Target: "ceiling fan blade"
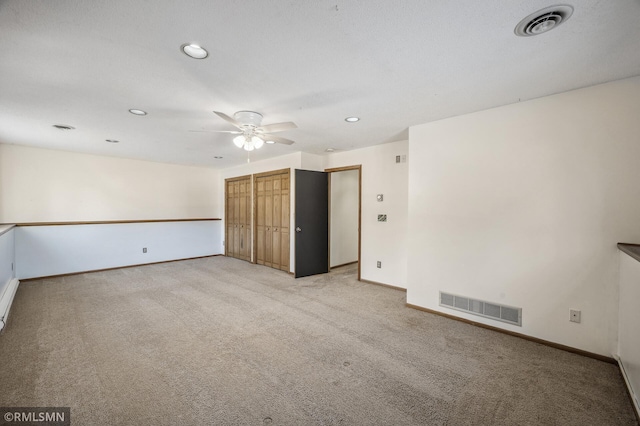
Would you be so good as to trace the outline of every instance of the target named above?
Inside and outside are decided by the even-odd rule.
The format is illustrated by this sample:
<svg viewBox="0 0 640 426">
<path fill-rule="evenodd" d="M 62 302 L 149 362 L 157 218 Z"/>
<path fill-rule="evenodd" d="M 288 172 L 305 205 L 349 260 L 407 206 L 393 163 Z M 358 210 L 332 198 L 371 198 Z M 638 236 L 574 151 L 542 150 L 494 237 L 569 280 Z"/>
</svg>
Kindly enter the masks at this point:
<svg viewBox="0 0 640 426">
<path fill-rule="evenodd" d="M 268 133 L 279 132 L 283 131 L 297 128 L 296 124 L 292 122 L 282 122 L 280 123 L 275 123 L 267 125 L 262 126 L 257 128 L 256 131 L 264 133 Z"/>
<path fill-rule="evenodd" d="M 240 131 L 234 131 L 216 130 L 189 130 L 189 132 L 196 132 L 215 133 L 225 133 L 238 134 L 242 134 L 242 132 Z"/>
<path fill-rule="evenodd" d="M 242 128 L 240 122 L 239 124 L 236 120 L 221 112 L 215 111 L 213 111 L 214 113 L 223 119 L 230 123 L 236 127 L 240 129 Z"/>
<path fill-rule="evenodd" d="M 267 134 L 261 134 L 260 137 L 266 141 L 275 141 L 273 142 L 289 145 L 291 145 L 295 143 L 294 141 L 284 138 Z"/>
</svg>

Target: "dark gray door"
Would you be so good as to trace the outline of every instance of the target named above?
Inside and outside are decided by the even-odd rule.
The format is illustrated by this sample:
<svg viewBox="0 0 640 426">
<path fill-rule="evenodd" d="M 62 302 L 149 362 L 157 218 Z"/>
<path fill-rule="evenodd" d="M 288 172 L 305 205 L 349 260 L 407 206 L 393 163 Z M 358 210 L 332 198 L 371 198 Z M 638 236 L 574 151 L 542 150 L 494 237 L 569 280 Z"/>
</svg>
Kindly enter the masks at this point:
<svg viewBox="0 0 640 426">
<path fill-rule="evenodd" d="M 329 270 L 328 248 L 329 238 L 328 213 L 328 173 L 295 169 L 295 176 L 295 278 L 325 273 Z"/>
</svg>

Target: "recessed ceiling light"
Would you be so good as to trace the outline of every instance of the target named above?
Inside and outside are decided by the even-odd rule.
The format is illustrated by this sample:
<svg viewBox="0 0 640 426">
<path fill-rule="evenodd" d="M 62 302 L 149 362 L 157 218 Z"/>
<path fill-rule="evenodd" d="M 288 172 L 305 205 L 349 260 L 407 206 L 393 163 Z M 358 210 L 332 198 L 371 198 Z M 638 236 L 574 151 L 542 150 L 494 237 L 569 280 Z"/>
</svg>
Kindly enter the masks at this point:
<svg viewBox="0 0 640 426">
<path fill-rule="evenodd" d="M 335 151 L 335 149 L 331 148 L 327 148 L 325 151 L 330 153 Z"/>
<path fill-rule="evenodd" d="M 113 143 L 119 143 L 119 141 L 118 140 L 108 139 L 107 138 L 106 142 Z"/>
<path fill-rule="evenodd" d="M 266 140 L 265 143 L 268 144 L 275 144 L 275 141 L 271 140 Z"/>
<path fill-rule="evenodd" d="M 351 123 L 356 122 L 360 120 L 360 118 L 356 117 L 348 117 L 344 119 L 346 120 L 345 121 L 349 122 Z"/>
<path fill-rule="evenodd" d="M 55 124 L 54 123 L 53 127 L 62 130 L 74 130 L 75 128 L 75 127 L 67 125 Z"/>
<path fill-rule="evenodd" d="M 194 44 L 182 44 L 181 49 L 184 53 L 190 57 L 197 59 L 203 59 L 207 57 L 209 53 L 205 49 L 198 45 Z"/>
<path fill-rule="evenodd" d="M 144 110 L 134 109 L 129 109 L 129 112 L 135 115 L 143 116 L 147 115 L 147 112 L 143 111 Z"/>
</svg>

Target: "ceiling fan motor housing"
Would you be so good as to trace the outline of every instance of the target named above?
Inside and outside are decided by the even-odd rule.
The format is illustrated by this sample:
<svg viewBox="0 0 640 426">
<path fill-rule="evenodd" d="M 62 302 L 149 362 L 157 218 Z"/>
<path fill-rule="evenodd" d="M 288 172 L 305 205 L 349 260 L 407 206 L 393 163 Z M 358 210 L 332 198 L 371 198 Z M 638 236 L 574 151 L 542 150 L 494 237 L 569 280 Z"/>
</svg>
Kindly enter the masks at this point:
<svg viewBox="0 0 640 426">
<path fill-rule="evenodd" d="M 262 121 L 263 117 L 262 115 L 256 112 L 250 111 L 239 111 L 234 114 L 234 119 L 242 125 L 244 126 L 259 127 Z"/>
</svg>

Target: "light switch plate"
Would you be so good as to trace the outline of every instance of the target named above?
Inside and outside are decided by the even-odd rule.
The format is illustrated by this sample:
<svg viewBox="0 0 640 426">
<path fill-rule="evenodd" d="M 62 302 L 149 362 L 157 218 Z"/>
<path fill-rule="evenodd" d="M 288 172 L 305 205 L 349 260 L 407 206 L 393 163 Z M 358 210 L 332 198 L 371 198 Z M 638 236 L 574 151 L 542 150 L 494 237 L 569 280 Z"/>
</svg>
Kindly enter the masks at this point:
<svg viewBox="0 0 640 426">
<path fill-rule="evenodd" d="M 580 323 L 581 321 L 581 311 L 577 310 L 570 310 L 570 320 L 571 322 Z"/>
</svg>

